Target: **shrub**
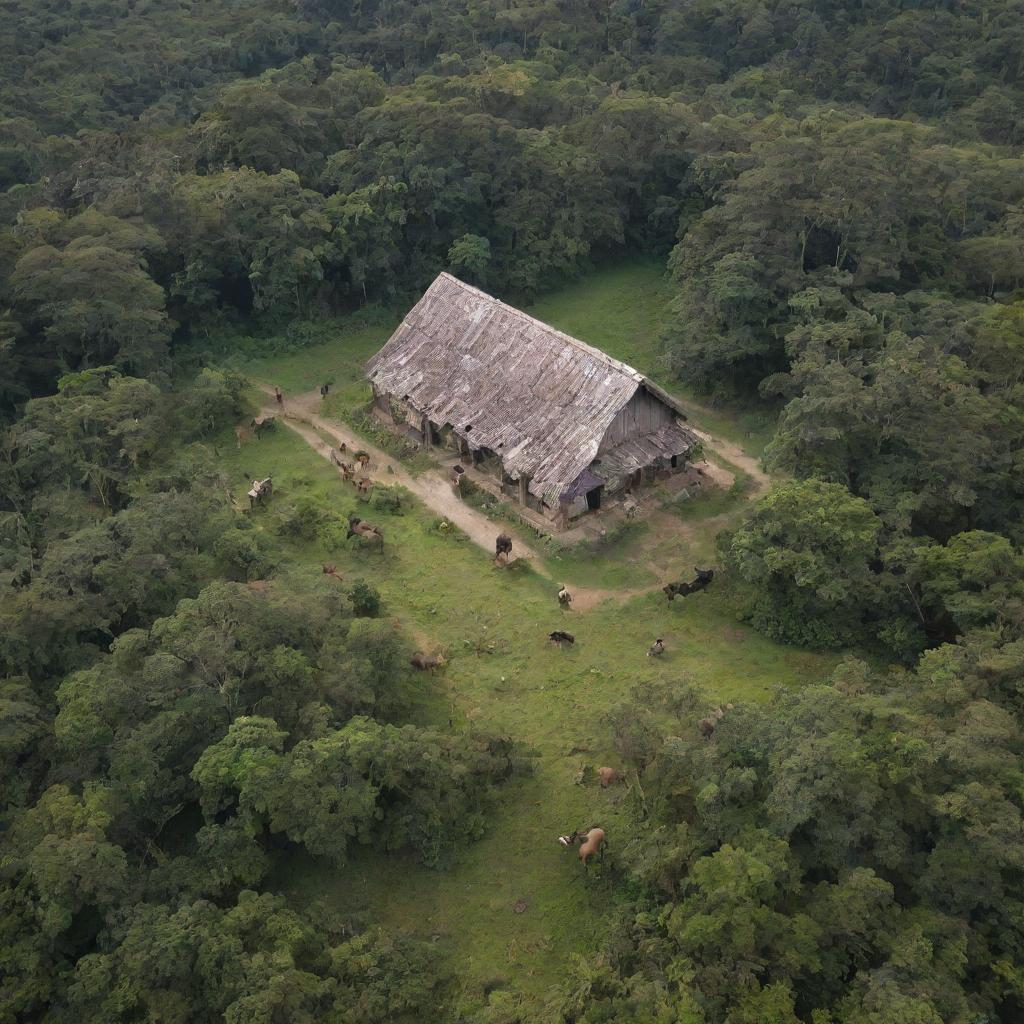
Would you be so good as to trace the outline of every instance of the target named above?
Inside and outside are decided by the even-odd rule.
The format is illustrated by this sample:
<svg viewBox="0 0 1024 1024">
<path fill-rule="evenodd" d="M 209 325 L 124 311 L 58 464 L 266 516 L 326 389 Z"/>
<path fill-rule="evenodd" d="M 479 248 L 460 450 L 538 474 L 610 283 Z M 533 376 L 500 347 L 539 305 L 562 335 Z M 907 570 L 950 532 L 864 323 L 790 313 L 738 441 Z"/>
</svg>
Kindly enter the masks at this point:
<svg viewBox="0 0 1024 1024">
<path fill-rule="evenodd" d="M 353 613 L 356 617 L 365 618 L 373 618 L 379 615 L 381 607 L 381 597 L 379 591 L 369 583 L 360 580 L 355 583 L 349 592 L 349 597 L 352 604 Z"/>
</svg>

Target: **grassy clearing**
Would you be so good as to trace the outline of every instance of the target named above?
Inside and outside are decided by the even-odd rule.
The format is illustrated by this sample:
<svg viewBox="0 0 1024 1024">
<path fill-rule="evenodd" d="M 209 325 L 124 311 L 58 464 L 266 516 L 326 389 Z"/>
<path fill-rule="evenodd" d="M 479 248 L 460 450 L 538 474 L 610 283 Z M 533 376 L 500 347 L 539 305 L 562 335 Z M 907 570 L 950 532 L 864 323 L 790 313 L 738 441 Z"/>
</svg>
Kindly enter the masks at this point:
<svg viewBox="0 0 1024 1024">
<path fill-rule="evenodd" d="M 400 317 L 378 311 L 371 317 L 342 318 L 317 325 L 316 337 L 323 337 L 329 340 L 299 347 L 286 336 L 261 340 L 256 355 L 245 355 L 251 348 L 242 341 L 232 355 L 220 361 L 245 373 L 253 379 L 266 384 L 280 386 L 287 396 L 315 390 L 326 381 L 333 386 L 328 401 L 336 411 L 353 407 L 366 400 L 370 392 L 363 375 L 362 366 L 385 342 L 397 326 Z"/>
<path fill-rule="evenodd" d="M 550 576 L 582 586 L 619 590 L 634 590 L 654 585 L 658 579 L 647 564 L 645 548 L 650 539 L 650 527 L 645 519 L 620 522 L 599 540 L 561 548 L 554 546 L 545 559 L 545 564 Z"/>
<path fill-rule="evenodd" d="M 323 561 L 335 562 L 347 582 L 366 577 L 383 593 L 386 611 L 421 645 L 450 652 L 451 664 L 438 676 L 417 675 L 416 719 L 443 727 L 478 728 L 513 736 L 537 752 L 536 775 L 505 790 L 485 839 L 467 845 L 454 869 L 432 872 L 403 857 L 378 857 L 366 851 L 341 872 L 311 858 L 296 858 L 277 881 L 298 899 L 328 903 L 344 913 L 430 936 L 450 959 L 468 1001 L 480 1001 L 484 985 L 497 980 L 537 1000 L 563 975 L 569 953 L 594 951 L 616 897 L 607 877 L 582 877 L 573 856 L 556 845 L 559 832 L 598 821 L 608 830 L 612 856 L 636 835 L 624 790 L 574 785 L 579 768 L 616 762 L 602 715 L 637 687 L 659 680 L 689 681 L 706 691 L 711 703 L 766 699 L 774 686 L 798 686 L 826 674 L 834 659 L 777 645 L 738 624 L 723 590 L 716 588 L 670 606 L 660 593 L 602 605 L 585 614 L 560 610 L 549 582 L 535 573 L 495 569 L 486 555 L 467 541 L 432 530 L 433 515 L 413 505 L 399 516 L 364 509 L 362 515 L 384 527 L 388 543 L 384 556 L 320 541 L 286 542 L 273 534 L 273 524 L 301 495 L 342 516 L 358 505 L 353 491 L 289 429 L 281 429 L 236 451 L 230 436 L 220 446 L 222 465 L 237 500 L 246 505 L 245 491 L 252 477 L 273 474 L 276 490 L 270 506 L 253 514 L 254 527 L 270 535 L 283 573 L 316 575 Z M 574 649 L 562 652 L 546 644 L 547 632 L 565 627 L 578 637 Z M 607 572 L 629 560 L 630 540 L 620 549 L 612 546 L 601 556 Z M 646 658 L 646 648 L 660 634 L 670 645 L 664 659 Z M 528 900 L 528 911 L 517 916 L 511 906 L 519 897 Z"/>
</svg>

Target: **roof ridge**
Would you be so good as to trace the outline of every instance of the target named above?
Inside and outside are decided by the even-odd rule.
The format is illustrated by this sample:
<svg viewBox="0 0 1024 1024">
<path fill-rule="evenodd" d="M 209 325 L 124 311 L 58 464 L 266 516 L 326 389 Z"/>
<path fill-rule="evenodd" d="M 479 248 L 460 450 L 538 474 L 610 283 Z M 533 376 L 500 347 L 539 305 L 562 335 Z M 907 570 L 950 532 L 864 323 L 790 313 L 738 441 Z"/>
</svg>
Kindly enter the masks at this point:
<svg viewBox="0 0 1024 1024">
<path fill-rule="evenodd" d="M 478 296 L 531 323 L 558 337 L 573 346 L 596 358 L 601 362 L 623 371 L 639 383 L 650 384 L 648 377 L 640 371 L 626 363 L 611 356 L 599 349 L 509 304 L 482 290 L 463 281 L 447 271 L 442 271 L 431 287 L 443 278 Z"/>
</svg>

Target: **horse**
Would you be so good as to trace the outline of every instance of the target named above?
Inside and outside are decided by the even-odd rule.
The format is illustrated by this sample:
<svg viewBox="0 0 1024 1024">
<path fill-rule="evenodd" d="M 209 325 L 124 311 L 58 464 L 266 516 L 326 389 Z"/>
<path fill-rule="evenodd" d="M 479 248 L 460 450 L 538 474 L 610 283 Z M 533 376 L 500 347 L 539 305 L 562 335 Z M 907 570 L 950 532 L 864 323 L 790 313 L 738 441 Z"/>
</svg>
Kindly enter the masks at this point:
<svg viewBox="0 0 1024 1024">
<path fill-rule="evenodd" d="M 357 462 L 362 470 L 366 470 L 370 462 L 370 454 L 364 450 L 360 450 L 353 453 L 355 461 Z"/>
<path fill-rule="evenodd" d="M 559 842 L 566 848 L 573 847 L 577 842 L 581 843 L 577 856 L 586 869 L 589 861 L 595 854 L 599 854 L 599 859 L 603 860 L 603 845 L 605 838 L 605 831 L 596 825 L 582 832 L 575 830 L 569 835 L 559 837 Z"/>
<path fill-rule="evenodd" d="M 500 534 L 496 539 L 496 550 L 495 561 L 501 560 L 503 556 L 506 563 L 511 555 L 513 542 L 511 537 L 505 534 Z"/>
<path fill-rule="evenodd" d="M 688 583 L 680 582 L 670 583 L 664 587 L 663 591 L 670 602 L 677 596 L 687 596 L 705 589 L 710 583 L 714 576 L 714 570 L 702 570 L 695 567 L 696 578 Z"/>
<path fill-rule="evenodd" d="M 576 638 L 571 634 L 561 630 L 555 630 L 549 634 L 548 639 L 561 648 L 567 645 L 570 646 L 574 644 Z"/>
<path fill-rule="evenodd" d="M 372 485 L 372 481 L 368 478 L 364 477 L 355 481 L 358 495 L 368 494 Z"/>
</svg>

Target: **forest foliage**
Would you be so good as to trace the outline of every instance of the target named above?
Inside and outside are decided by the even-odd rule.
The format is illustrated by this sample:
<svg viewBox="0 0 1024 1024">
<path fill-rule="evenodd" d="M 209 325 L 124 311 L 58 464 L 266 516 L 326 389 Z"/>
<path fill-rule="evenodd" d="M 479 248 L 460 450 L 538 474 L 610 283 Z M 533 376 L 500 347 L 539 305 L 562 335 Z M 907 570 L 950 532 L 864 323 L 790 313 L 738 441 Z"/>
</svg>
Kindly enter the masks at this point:
<svg viewBox="0 0 1024 1024">
<path fill-rule="evenodd" d="M 627 702 L 611 722 L 621 754 L 637 771 L 641 840 L 621 856 L 632 906 L 600 959 L 580 962 L 543 1012 L 552 1021 L 988 1024 L 1024 1014 L 1020 689 L 1024 610 L 1024 20 L 1019 0 L 929 2 L 479 0 L 251 0 L 10 1 L 0 47 L 0 788 L 0 1020 L 372 1021 L 453 1014 L 429 951 L 417 942 L 292 908 L 263 884 L 285 852 L 299 848 L 342 865 L 355 844 L 412 855 L 440 869 L 482 828 L 495 787 L 524 766 L 509 739 L 423 728 L 409 722 L 403 638 L 378 620 L 375 595 L 276 576 L 275 549 L 232 507 L 216 469 L 211 439 L 245 414 L 242 379 L 194 360 L 207 339 L 408 301 L 444 268 L 517 301 L 618 252 L 663 258 L 674 290 L 662 340 L 666 367 L 692 390 L 780 410 L 765 464 L 782 479 L 719 544 L 723 569 L 748 622 L 781 642 L 859 649 L 871 662 L 852 660 L 822 686 L 728 713 L 710 744 L 689 739 L 698 704 L 685 691 Z M 498 991 L 472 1018 L 482 1024 L 534 1019 L 535 1010 Z"/>
</svg>

